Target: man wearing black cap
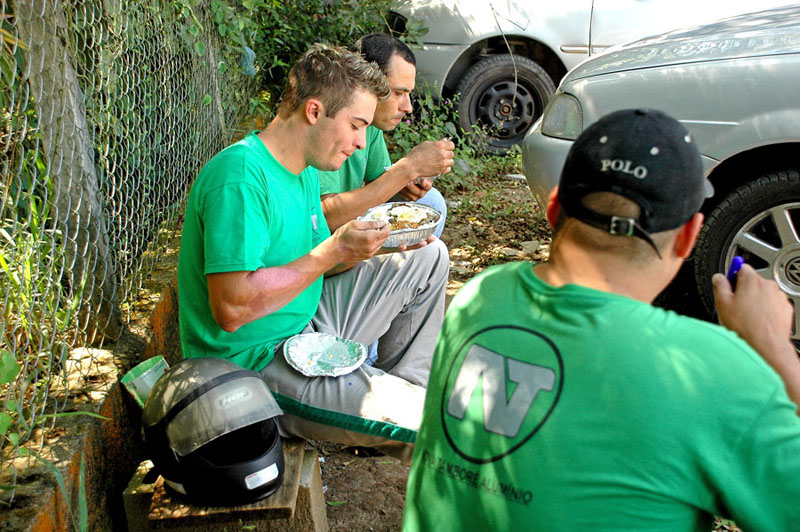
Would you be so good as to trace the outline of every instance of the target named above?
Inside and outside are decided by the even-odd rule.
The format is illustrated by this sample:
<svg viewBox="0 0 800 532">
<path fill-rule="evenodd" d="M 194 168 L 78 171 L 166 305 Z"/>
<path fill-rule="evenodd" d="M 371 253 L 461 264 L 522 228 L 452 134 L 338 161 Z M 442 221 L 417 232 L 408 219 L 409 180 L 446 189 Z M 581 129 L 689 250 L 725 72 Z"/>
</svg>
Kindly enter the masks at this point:
<svg viewBox="0 0 800 532">
<path fill-rule="evenodd" d="M 800 513 L 800 362 L 789 338 L 793 321 L 792 307 L 775 283 L 761 278 L 747 264 L 741 269 L 735 294 L 722 274 L 713 278 L 719 318 L 728 329 L 651 306 L 653 299 L 670 283 L 691 251 L 702 224 L 701 203 L 713 191 L 704 178 L 699 154 L 689 134 L 677 121 L 655 110 L 613 112 L 586 129 L 570 149 L 558 189 L 551 194 L 546 216 L 555 229 L 550 260 L 545 264 L 516 263 L 491 268 L 465 285 L 452 302 L 439 338 L 407 490 L 404 530 L 582 530 L 586 529 L 711 530 L 711 515 L 730 517 L 746 530 L 787 530 L 796 528 Z"/>
</svg>

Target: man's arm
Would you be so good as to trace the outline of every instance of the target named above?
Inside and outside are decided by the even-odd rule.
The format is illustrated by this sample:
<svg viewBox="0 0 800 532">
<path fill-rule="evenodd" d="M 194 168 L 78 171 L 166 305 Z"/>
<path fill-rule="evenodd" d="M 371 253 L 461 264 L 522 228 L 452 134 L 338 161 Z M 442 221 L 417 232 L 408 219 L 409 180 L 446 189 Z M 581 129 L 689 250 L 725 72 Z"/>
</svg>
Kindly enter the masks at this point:
<svg viewBox="0 0 800 532">
<path fill-rule="evenodd" d="M 401 191 L 412 188 L 419 195 L 415 199 L 406 195 L 410 201 L 419 199 L 431 186 L 426 189 L 414 185 L 416 178 L 433 176 L 448 173 L 453 163 L 454 145 L 450 140 L 444 139 L 437 141 L 426 141 L 412 149 L 407 155 L 390 167 L 376 179 L 357 189 L 336 194 L 323 195 L 321 199 L 322 208 L 331 231 L 363 214 L 370 208 L 387 201 Z"/>
<path fill-rule="evenodd" d="M 782 292 L 776 283 L 760 277 L 751 266 L 745 264 L 739 272 L 736 291 L 732 291 L 731 287 L 724 275 L 716 273 L 712 279 L 718 316 L 721 324 L 735 332 L 760 354 L 764 359 L 778 374 L 784 382 L 789 396 L 797 406 L 800 415 L 800 358 L 790 338 L 794 317 L 794 310 L 786 295 Z"/>
<path fill-rule="evenodd" d="M 355 221 L 345 225 L 305 255 L 285 265 L 263 268 L 253 271 L 242 271 L 211 274 L 207 276 L 210 308 L 216 321 L 226 332 L 233 332 L 242 326 L 282 308 L 322 275 L 341 264 L 353 264 L 369 258 L 377 252 L 389 236 L 389 226 L 383 222 L 371 222 Z"/>
</svg>

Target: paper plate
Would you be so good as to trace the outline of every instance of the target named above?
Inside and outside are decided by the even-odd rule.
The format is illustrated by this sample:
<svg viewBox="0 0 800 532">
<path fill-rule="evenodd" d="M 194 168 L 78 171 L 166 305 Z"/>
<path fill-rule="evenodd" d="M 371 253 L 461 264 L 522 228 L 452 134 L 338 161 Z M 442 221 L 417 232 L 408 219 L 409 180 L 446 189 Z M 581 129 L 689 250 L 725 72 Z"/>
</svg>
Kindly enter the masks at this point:
<svg viewBox="0 0 800 532">
<path fill-rule="evenodd" d="M 325 333 L 306 333 L 293 336 L 286 341 L 283 349 L 286 360 L 292 367 L 304 375 L 311 377 L 322 376 L 340 376 L 350 373 L 362 365 L 368 355 L 366 345 L 353 341 L 339 338 L 333 334 Z"/>
</svg>

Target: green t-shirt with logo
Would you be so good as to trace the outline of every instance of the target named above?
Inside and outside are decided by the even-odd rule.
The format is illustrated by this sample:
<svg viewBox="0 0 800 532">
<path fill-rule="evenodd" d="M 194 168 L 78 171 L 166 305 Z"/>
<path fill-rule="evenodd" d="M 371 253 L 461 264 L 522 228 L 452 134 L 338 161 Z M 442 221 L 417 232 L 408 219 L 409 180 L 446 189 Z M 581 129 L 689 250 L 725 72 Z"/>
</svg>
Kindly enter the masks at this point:
<svg viewBox="0 0 800 532">
<path fill-rule="evenodd" d="M 320 204 L 317 170 L 308 168 L 298 175 L 290 172 L 277 161 L 254 132 L 216 155 L 201 171 L 190 192 L 185 215 L 178 269 L 180 336 L 184 357 L 221 357 L 254 370 L 260 370 L 272 360 L 274 348 L 280 341 L 300 332 L 315 314 L 320 300 L 323 278 L 319 278 L 283 308 L 229 333 L 220 328 L 211 314 L 206 275 L 223 272 L 246 271 L 286 264 L 304 255 L 330 235 Z"/>
<path fill-rule="evenodd" d="M 733 518 L 745 530 L 787 530 L 796 528 L 800 514 L 800 420 L 779 376 L 737 336 L 724 329 L 620 296 L 573 285 L 552 288 L 536 277 L 529 262 L 492 267 L 466 284 L 451 303 L 435 351 L 421 427 L 418 433 L 408 485 L 404 519 L 404 531 L 469 530 L 711 530 L 712 514 Z"/>
<path fill-rule="evenodd" d="M 354 152 L 337 171 L 319 171 L 320 194 L 342 193 L 359 188 L 366 182 L 370 182 L 382 175 L 391 164 L 389 155 L 382 131 L 370 125 L 367 129 L 366 144 L 365 148 Z"/>
</svg>

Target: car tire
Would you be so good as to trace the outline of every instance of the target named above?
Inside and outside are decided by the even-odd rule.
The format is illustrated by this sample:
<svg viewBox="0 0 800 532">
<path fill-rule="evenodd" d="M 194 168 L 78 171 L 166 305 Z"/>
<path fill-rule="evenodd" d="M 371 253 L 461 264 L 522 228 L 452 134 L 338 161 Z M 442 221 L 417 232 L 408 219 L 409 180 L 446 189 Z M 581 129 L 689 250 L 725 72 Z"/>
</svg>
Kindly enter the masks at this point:
<svg viewBox="0 0 800 532">
<path fill-rule="evenodd" d="M 800 328 L 797 323 L 800 312 L 800 174 L 795 170 L 786 170 L 764 175 L 738 188 L 722 200 L 707 217 L 697 243 L 693 258 L 696 284 L 706 309 L 714 316 L 714 300 L 711 278 L 714 273 L 725 271 L 733 256 L 740 255 L 764 277 L 776 281 L 784 292 L 793 300 L 795 308 L 795 325 L 792 337 L 796 343 L 800 338 Z"/>
<path fill-rule="evenodd" d="M 456 88 L 461 96 L 458 104 L 459 124 L 463 130 L 470 132 L 475 125 L 487 131 L 488 137 L 483 147 L 489 151 L 499 153 L 506 153 L 511 146 L 521 141 L 525 134 L 539 117 L 555 90 L 555 85 L 545 70 L 533 61 L 523 56 L 505 54 L 484 58 L 469 69 Z M 515 67 L 517 74 L 517 83 L 515 92 Z"/>
</svg>

